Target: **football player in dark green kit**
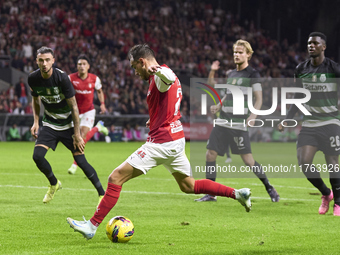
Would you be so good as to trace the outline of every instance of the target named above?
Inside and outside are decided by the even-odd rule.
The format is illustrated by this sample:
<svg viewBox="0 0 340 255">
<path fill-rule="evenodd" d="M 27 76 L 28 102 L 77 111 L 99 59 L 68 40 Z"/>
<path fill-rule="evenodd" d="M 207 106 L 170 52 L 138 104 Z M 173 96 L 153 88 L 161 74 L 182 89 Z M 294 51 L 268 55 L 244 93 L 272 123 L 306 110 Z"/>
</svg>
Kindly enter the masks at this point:
<svg viewBox="0 0 340 255">
<path fill-rule="evenodd" d="M 340 65 L 325 57 L 326 42 L 328 38 L 322 33 L 318 32 L 314 32 L 309 35 L 307 44 L 307 48 L 310 58 L 298 65 L 295 71 L 295 79 L 296 85 L 308 89 L 311 93 L 311 98 L 304 106 L 312 115 L 305 115 L 303 119 L 302 128 L 298 137 L 297 150 L 298 163 L 307 178 L 322 194 L 322 202 L 319 208 L 319 214 L 325 214 L 329 209 L 329 202 L 334 199 L 334 209 L 333 214 L 340 217 L 340 176 L 338 156 L 340 152 L 340 115 L 338 109 L 338 91 L 336 78 L 340 78 Z M 313 158 L 318 150 L 321 150 L 324 154 L 329 174 L 332 189 L 329 189 L 323 181 L 320 175 L 320 170 L 313 163 Z M 287 119 L 292 119 L 299 109 L 293 104 L 287 115 Z M 296 94 L 294 98 L 300 98 L 302 94 Z M 279 124 L 279 130 L 283 131 L 283 126 Z"/>
<path fill-rule="evenodd" d="M 59 141 L 63 143 L 72 153 L 74 158 L 84 173 L 90 180 L 97 190 L 100 200 L 105 193 L 99 180 L 96 171 L 87 161 L 84 155 L 85 144 L 81 136 L 80 132 L 79 113 L 75 97 L 75 91 L 66 73 L 57 68 L 53 67 L 54 61 L 54 53 L 52 49 L 47 47 L 41 47 L 37 52 L 37 63 L 40 68 L 31 73 L 28 78 L 28 83 L 30 87 L 33 100 L 32 104 L 33 110 L 34 122 L 31 131 L 32 136 L 37 139 L 34 150 L 33 159 L 39 169 L 51 183 L 43 200 L 43 204 L 51 201 L 58 190 L 61 189 L 61 182 L 55 176 L 50 165 L 45 156 L 49 148 L 55 150 Z M 43 126 L 39 132 L 39 123 L 40 103 L 42 102 L 44 106 L 44 115 L 42 120 Z"/>
</svg>

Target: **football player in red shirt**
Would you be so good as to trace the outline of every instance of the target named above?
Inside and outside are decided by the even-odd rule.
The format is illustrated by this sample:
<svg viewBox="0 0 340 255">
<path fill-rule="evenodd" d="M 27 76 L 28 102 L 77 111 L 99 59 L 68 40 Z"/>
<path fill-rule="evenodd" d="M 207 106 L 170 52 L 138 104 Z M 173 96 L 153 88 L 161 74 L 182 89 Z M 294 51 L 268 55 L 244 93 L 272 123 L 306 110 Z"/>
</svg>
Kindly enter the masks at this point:
<svg viewBox="0 0 340 255">
<path fill-rule="evenodd" d="M 97 75 L 88 72 L 90 67 L 90 59 L 85 55 L 83 54 L 78 57 L 77 62 L 77 66 L 78 72 L 68 75 L 75 90 L 75 96 L 77 103 L 79 111 L 80 123 L 81 134 L 85 143 L 91 139 L 96 132 L 103 133 L 106 137 L 108 134 L 108 129 L 104 125 L 103 121 L 98 121 L 97 125 L 93 128 L 96 113 L 93 102 L 94 94 L 94 90 L 98 91 L 97 92 L 98 98 L 100 102 L 100 114 L 104 114 L 107 110 L 105 106 L 104 97 L 101 81 Z M 68 170 L 68 174 L 75 174 L 77 167 L 77 163 L 74 161 L 70 168 Z"/>
<path fill-rule="evenodd" d="M 149 89 L 147 95 L 147 100 L 150 118 L 146 124 L 150 129 L 148 141 L 133 153 L 119 166 L 111 173 L 109 177 L 107 190 L 94 215 L 89 221 L 78 221 L 67 217 L 67 221 L 74 230 L 79 232 L 87 239 L 93 238 L 98 227 L 105 217 L 115 205 L 120 195 L 120 192 L 124 183 L 133 178 L 147 173 L 150 169 L 162 164 L 173 176 L 177 182 L 181 190 L 186 193 L 204 194 L 205 193 L 232 198 L 238 200 L 245 208 L 248 213 L 251 210 L 250 189 L 246 188 L 237 190 L 207 179 L 197 180 L 193 178 L 190 164 L 185 154 L 185 139 L 182 125 L 180 121 L 181 114 L 179 110 L 182 97 L 182 93 L 180 81 L 171 69 L 165 65 L 160 66 L 156 61 L 154 51 L 146 44 L 140 44 L 131 48 L 128 55 L 130 61 L 131 67 L 135 69 L 135 73 L 144 80 L 149 82 Z"/>
</svg>

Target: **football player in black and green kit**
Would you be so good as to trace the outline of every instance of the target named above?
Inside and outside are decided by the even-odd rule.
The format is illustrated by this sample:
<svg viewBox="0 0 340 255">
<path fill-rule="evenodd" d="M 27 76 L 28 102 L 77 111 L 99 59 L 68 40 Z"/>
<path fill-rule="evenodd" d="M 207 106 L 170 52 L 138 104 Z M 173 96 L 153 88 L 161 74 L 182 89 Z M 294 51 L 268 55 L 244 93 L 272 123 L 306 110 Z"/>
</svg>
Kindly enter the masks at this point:
<svg viewBox="0 0 340 255">
<path fill-rule="evenodd" d="M 210 168 L 216 169 L 216 159 L 218 155 L 223 156 L 229 144 L 233 154 L 239 154 L 245 164 L 251 168 L 257 177 L 261 180 L 265 187 L 268 194 L 273 202 L 279 202 L 280 197 L 275 188 L 270 184 L 268 179 L 262 169 L 262 167 L 258 162 L 254 160 L 251 149 L 249 134 L 247 128 L 249 122 L 250 126 L 254 125 L 254 120 L 257 116 L 252 113 L 248 115 L 249 110 L 247 101 L 247 93 L 245 93 L 244 115 L 233 115 L 233 98 L 231 94 L 226 93 L 222 100 L 222 105 L 220 104 L 211 106 L 211 112 L 215 114 L 220 111 L 219 116 L 211 133 L 207 144 L 206 161 L 206 178 L 215 181 L 216 177 L 216 171 L 209 171 Z M 248 63 L 253 53 L 251 45 L 246 41 L 242 40 L 238 40 L 233 46 L 235 69 L 228 74 L 227 84 L 238 86 L 242 91 L 246 91 L 248 87 L 252 87 L 253 92 L 255 99 L 254 109 L 260 109 L 262 104 L 262 88 L 259 80 L 260 76 L 259 72 L 252 68 Z M 216 197 L 208 194 L 196 200 L 197 202 L 216 201 Z"/>
<path fill-rule="evenodd" d="M 305 115 L 303 119 L 302 128 L 298 137 L 297 150 L 298 163 L 307 178 L 322 194 L 322 202 L 319 208 L 319 214 L 325 214 L 329 209 L 329 202 L 334 199 L 334 206 L 333 215 L 340 216 L 340 173 L 338 156 L 340 152 L 340 115 L 338 109 L 338 96 L 337 81 L 340 77 L 340 65 L 325 57 L 324 52 L 326 48 L 326 36 L 322 33 L 318 32 L 314 32 L 309 35 L 307 44 L 307 48 L 310 58 L 298 65 L 295 71 L 295 78 L 296 86 L 308 89 L 311 93 L 311 98 L 304 106 L 312 115 Z M 324 154 L 329 174 L 332 189 L 328 188 L 320 176 L 319 170 L 313 163 L 313 158 L 318 150 L 321 150 Z M 292 119 L 299 109 L 293 104 L 287 115 L 287 119 Z M 301 98 L 302 94 L 296 94 L 294 98 Z M 279 124 L 279 130 L 283 131 L 283 126 Z"/>
<path fill-rule="evenodd" d="M 61 182 L 55 176 L 50 165 L 45 156 L 49 148 L 56 149 L 58 142 L 62 142 L 72 153 L 74 158 L 84 173 L 90 180 L 97 190 L 100 200 L 105 193 L 95 170 L 87 161 L 84 155 L 84 150 L 85 144 L 80 133 L 79 114 L 75 96 L 75 91 L 66 73 L 57 68 L 53 67 L 54 61 L 54 53 L 52 49 L 47 47 L 41 47 L 37 52 L 37 63 L 40 68 L 31 73 L 28 78 L 28 83 L 30 87 L 33 100 L 32 104 L 33 110 L 34 122 L 30 133 L 37 139 L 34 150 L 33 159 L 39 169 L 51 183 L 42 203 L 48 203 L 53 199 L 55 192 L 61 189 Z M 44 106 L 43 125 L 39 132 L 39 122 L 40 104 L 41 100 Z"/>
</svg>

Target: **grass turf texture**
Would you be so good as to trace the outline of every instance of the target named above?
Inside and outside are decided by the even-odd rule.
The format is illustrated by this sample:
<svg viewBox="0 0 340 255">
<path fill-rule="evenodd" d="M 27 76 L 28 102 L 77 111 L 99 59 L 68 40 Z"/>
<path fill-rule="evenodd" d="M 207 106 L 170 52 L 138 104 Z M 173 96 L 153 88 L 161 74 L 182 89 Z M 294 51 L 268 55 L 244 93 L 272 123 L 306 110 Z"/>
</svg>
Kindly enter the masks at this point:
<svg viewBox="0 0 340 255">
<path fill-rule="evenodd" d="M 36 167 L 32 159 L 34 143 L 8 143 L 0 143 L 1 164 L 0 169 L 0 254 L 161 254 L 338 254 L 339 224 L 340 218 L 333 216 L 333 208 L 325 215 L 318 215 L 318 208 L 321 201 L 316 189 L 304 178 L 274 178 L 270 180 L 281 196 L 280 203 L 272 203 L 259 180 L 252 178 L 218 178 L 217 181 L 229 186 L 237 188 L 248 187 L 252 189 L 253 199 L 253 207 L 251 213 L 246 213 L 244 208 L 236 201 L 226 198 L 218 198 L 218 203 L 197 203 L 192 200 L 201 196 L 181 193 L 175 181 L 165 168 L 161 166 L 150 171 L 146 176 L 142 176 L 128 182 L 124 186 L 118 203 L 105 219 L 92 240 L 87 241 L 78 233 L 73 232 L 66 222 L 68 216 L 81 220 L 83 215 L 88 219 L 93 215 L 98 200 L 96 191 L 79 168 L 74 176 L 67 174 L 67 170 L 72 163 L 72 156 L 63 145 L 59 144 L 56 152 L 48 151 L 47 157 L 57 177 L 61 180 L 63 187 L 49 204 L 43 205 L 42 200 L 47 190 L 48 181 Z M 86 156 L 88 160 L 96 169 L 105 189 L 109 173 L 142 144 L 140 143 L 102 143 L 87 143 Z M 253 143 L 252 147 L 255 159 L 262 164 L 296 163 L 296 153 L 295 144 Z M 131 241 L 125 244 L 115 244 L 110 242 L 105 233 L 106 223 L 115 215 L 122 215 L 131 219 L 135 226 L 135 234 Z M 232 155 L 233 164 L 241 165 L 240 156 Z M 315 163 L 325 163 L 320 152 L 316 156 Z M 188 157 L 190 146 L 187 142 L 187 153 Z M 196 143 L 194 147 L 199 145 L 204 147 L 204 143 Z M 219 157 L 221 165 L 225 158 Z M 205 150 L 201 156 L 204 162 Z M 330 181 L 325 180 L 328 187 Z"/>
</svg>

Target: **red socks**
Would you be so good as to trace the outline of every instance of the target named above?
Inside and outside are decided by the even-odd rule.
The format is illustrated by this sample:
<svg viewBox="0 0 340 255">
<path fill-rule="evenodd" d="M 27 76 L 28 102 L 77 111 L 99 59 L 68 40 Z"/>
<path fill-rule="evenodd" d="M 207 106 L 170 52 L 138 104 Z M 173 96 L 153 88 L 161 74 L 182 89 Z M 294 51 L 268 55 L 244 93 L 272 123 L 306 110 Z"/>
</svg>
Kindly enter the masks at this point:
<svg viewBox="0 0 340 255">
<path fill-rule="evenodd" d="M 208 179 L 200 179 L 202 180 L 197 180 L 195 181 L 194 190 L 195 194 L 209 194 L 215 196 L 220 196 L 229 197 L 235 199 L 235 189 L 218 183 L 210 180 Z"/>
<path fill-rule="evenodd" d="M 90 220 L 92 224 L 98 227 L 105 217 L 115 205 L 117 203 L 122 187 L 108 182 L 108 186 L 104 196 L 99 205 L 94 215 Z M 219 196 L 229 197 L 235 199 L 235 189 L 218 183 L 207 179 L 200 180 L 196 180 L 195 183 L 194 190 L 195 194 L 207 194 Z"/>
<path fill-rule="evenodd" d="M 115 205 L 117 202 L 120 195 L 120 190 L 121 192 L 122 187 L 115 184 L 109 183 L 108 182 L 108 186 L 104 196 L 97 208 L 97 209 L 94 215 L 90 220 L 92 224 L 98 227 L 105 217 Z"/>
<path fill-rule="evenodd" d="M 98 127 L 94 126 L 96 127 L 94 127 L 88 132 L 86 136 L 86 140 L 83 142 L 87 143 L 87 141 L 88 141 L 93 137 L 96 132 L 98 132 Z"/>
</svg>

